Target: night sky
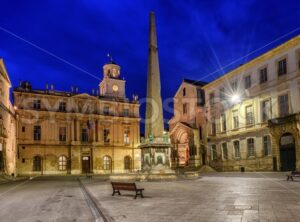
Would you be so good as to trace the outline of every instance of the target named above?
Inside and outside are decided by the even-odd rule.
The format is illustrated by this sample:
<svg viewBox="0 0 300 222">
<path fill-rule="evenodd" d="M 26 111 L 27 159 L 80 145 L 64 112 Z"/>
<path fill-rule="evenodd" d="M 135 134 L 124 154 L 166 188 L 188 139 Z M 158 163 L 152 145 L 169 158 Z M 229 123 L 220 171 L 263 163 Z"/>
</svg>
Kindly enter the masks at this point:
<svg viewBox="0 0 300 222">
<path fill-rule="evenodd" d="M 1 0 L 0 30 L 0 57 L 3 57 L 14 88 L 18 85 L 20 80 L 28 80 L 32 83 L 33 88 L 44 89 L 46 83 L 55 84 L 55 89 L 70 91 L 71 85 L 79 87 L 80 92 L 86 92 L 91 93 L 92 89 L 97 89 L 102 75 L 102 66 L 107 60 L 106 53 L 111 53 L 115 61 L 121 65 L 121 74 L 127 81 L 127 95 L 130 99 L 133 93 L 137 93 L 141 97 L 145 97 L 146 91 L 147 56 L 149 13 L 152 9 L 156 13 L 158 42 L 163 99 L 173 97 L 183 78 L 210 81 L 222 74 L 222 71 L 209 74 L 237 59 L 243 57 L 231 66 L 226 67 L 226 70 L 233 68 L 300 33 L 300 0 L 291 1 L 243 0 L 201 1 L 177 0 L 119 0 L 53 0 L 45 1 L 29 0 L 25 1 L 7 0 Z M 244 56 L 290 32 L 291 33 L 256 52 L 248 56 Z M 172 115 L 165 110 L 165 118 L 169 119 Z M 144 106 L 140 112 L 144 116 Z"/>
</svg>

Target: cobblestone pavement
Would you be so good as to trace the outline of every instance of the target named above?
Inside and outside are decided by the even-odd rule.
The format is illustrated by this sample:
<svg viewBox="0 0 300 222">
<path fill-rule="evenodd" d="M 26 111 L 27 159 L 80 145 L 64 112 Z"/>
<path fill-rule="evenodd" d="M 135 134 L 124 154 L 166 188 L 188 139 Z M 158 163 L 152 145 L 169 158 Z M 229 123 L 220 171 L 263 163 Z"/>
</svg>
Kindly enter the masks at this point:
<svg viewBox="0 0 300 222">
<path fill-rule="evenodd" d="M 82 221 L 84 222 L 95 221 L 93 216 L 80 189 L 79 184 L 75 177 L 42 177 L 31 180 L 11 182 L 11 183 L 0 184 L 0 222 L 44 222 L 53 221 L 57 222 Z"/>
<path fill-rule="evenodd" d="M 112 190 L 110 183 L 102 181 L 96 179 L 83 181 L 88 189 L 97 200 L 99 207 L 106 216 L 112 221 L 144 222 L 169 221 L 201 221 L 205 222 L 214 221 L 280 221 L 284 222 L 295 221 L 300 221 L 299 213 L 300 211 L 300 181 L 286 181 L 285 173 L 212 173 L 204 175 L 201 179 L 195 180 L 168 182 L 143 182 L 137 183 L 139 187 L 145 188 L 145 198 L 133 200 L 133 193 L 123 191 L 122 196 L 111 196 Z"/>
</svg>

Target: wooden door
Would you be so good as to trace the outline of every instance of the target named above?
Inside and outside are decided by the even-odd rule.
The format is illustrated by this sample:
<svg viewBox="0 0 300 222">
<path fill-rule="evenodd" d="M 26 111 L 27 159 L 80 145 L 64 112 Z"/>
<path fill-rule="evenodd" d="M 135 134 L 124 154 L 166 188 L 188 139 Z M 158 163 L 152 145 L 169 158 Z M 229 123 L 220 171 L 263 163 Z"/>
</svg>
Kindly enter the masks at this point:
<svg viewBox="0 0 300 222">
<path fill-rule="evenodd" d="M 83 175 L 85 173 L 90 173 L 90 156 L 83 156 L 82 159 L 82 171 Z"/>
</svg>

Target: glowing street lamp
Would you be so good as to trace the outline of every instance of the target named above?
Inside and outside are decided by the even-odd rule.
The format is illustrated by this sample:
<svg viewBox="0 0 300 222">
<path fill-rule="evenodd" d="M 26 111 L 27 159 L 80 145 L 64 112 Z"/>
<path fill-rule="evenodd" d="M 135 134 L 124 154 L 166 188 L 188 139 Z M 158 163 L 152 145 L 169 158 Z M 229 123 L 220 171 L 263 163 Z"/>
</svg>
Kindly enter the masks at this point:
<svg viewBox="0 0 300 222">
<path fill-rule="evenodd" d="M 235 95 L 232 95 L 230 99 L 233 104 L 235 104 L 239 102 L 240 102 L 240 96 L 237 94 L 233 94 Z"/>
</svg>

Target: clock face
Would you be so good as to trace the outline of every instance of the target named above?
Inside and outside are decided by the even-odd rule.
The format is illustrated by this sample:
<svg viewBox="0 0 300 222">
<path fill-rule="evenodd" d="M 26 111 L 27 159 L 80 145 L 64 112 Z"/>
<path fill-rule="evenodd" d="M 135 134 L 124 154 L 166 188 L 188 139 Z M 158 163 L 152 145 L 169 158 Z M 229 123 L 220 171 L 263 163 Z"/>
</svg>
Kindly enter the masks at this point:
<svg viewBox="0 0 300 222">
<path fill-rule="evenodd" d="M 113 85 L 112 88 L 114 92 L 117 92 L 119 88 L 118 87 L 117 85 Z"/>
</svg>

